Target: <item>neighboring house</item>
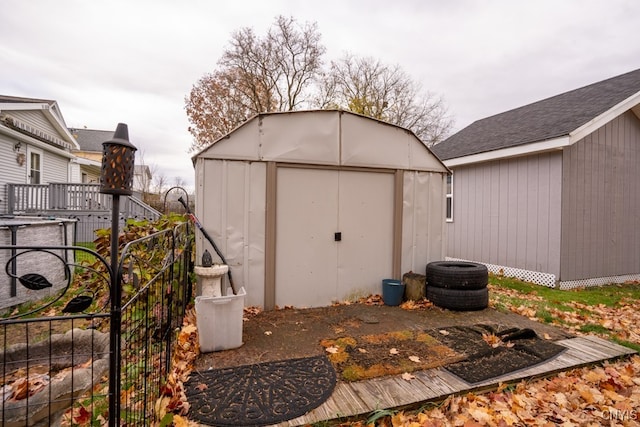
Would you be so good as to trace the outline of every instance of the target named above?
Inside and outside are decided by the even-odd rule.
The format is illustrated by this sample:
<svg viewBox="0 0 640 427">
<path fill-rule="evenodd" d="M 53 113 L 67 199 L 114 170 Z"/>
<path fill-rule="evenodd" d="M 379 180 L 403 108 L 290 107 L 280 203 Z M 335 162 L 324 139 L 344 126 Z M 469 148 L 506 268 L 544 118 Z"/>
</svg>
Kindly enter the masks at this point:
<svg viewBox="0 0 640 427">
<path fill-rule="evenodd" d="M 0 95 L 0 213 L 8 213 L 8 183 L 25 184 L 45 184 L 55 182 L 79 182 L 79 172 L 80 168 L 72 151 L 79 148 L 76 141 L 68 130 L 56 101 Z"/>
<path fill-rule="evenodd" d="M 453 204 L 448 211 L 448 258 L 470 260 L 487 264 L 491 270 L 549 286 L 568 288 L 640 279 L 640 133 L 640 69 L 478 121 L 431 148 L 453 172 L 453 185 L 448 194 Z"/>
<path fill-rule="evenodd" d="M 145 165 L 135 165 L 134 172 L 133 191 L 139 193 L 146 194 L 150 192 L 150 187 L 152 180 L 152 174 L 149 166 Z"/>
<path fill-rule="evenodd" d="M 194 156 L 196 175 L 196 213 L 230 265 L 236 287 L 243 286 L 247 291 L 246 304 L 272 309 L 277 306 L 321 306 L 382 291 L 382 279 L 399 278 L 408 271 L 423 272 L 428 262 L 444 259 L 445 253 L 445 182 L 449 170 L 411 131 L 367 117 L 343 111 L 327 110 L 258 114 Z M 196 245 L 200 256 L 206 243 L 199 239 Z"/>
<path fill-rule="evenodd" d="M 82 242 L 94 240 L 94 229 L 108 227 L 111 204 L 111 196 L 100 193 L 99 181 L 102 156 L 102 143 L 113 138 L 113 131 L 93 135 L 93 140 L 82 147 L 76 135 L 85 134 L 84 130 L 68 129 L 56 101 L 0 95 L 0 214 L 17 215 L 35 215 L 49 217 L 78 219 L 76 238 Z M 127 197 L 120 205 L 122 218 L 157 218 L 161 214 L 134 197 Z"/>
<path fill-rule="evenodd" d="M 86 167 L 82 175 L 82 183 L 99 183 L 101 162 L 103 153 L 103 143 L 112 139 L 115 131 L 70 128 L 69 130 L 77 141 L 80 148 L 74 152 L 78 157 L 78 162 Z M 133 190 L 137 197 L 142 198 L 142 194 L 149 193 L 152 177 L 150 169 L 147 165 L 135 165 L 134 172 Z M 91 165 L 92 169 L 88 169 Z"/>
<path fill-rule="evenodd" d="M 74 153 L 78 158 L 78 162 L 84 166 L 81 177 L 81 183 L 99 183 L 100 177 L 102 156 L 103 154 L 103 143 L 112 139 L 115 131 L 108 131 L 85 129 L 70 128 L 69 130 L 76 140 L 79 145 L 79 149 L 75 150 Z"/>
</svg>

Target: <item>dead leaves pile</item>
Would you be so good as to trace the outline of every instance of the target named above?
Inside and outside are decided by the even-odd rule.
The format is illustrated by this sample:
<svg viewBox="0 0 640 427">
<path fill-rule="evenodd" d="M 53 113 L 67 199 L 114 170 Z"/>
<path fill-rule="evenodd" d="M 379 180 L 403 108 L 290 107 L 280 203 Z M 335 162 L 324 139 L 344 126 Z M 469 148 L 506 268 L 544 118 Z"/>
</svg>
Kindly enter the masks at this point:
<svg viewBox="0 0 640 427">
<path fill-rule="evenodd" d="M 497 391 L 481 394 L 470 393 L 462 396 L 451 396 L 434 408 L 416 413 L 400 412 L 379 419 L 370 425 L 401 427 L 497 426 L 539 426 L 550 427 L 559 425 L 568 426 L 640 426 L 640 356 L 636 355 L 630 358 L 598 366 L 581 368 L 561 373 L 554 377 L 520 383 L 514 386 L 501 385 Z M 549 312 L 558 320 L 563 320 L 558 324 L 577 334 L 587 334 L 580 328 L 586 324 L 599 325 L 611 334 L 599 334 L 609 340 L 612 336 L 640 345 L 640 337 L 637 326 L 640 322 L 640 312 L 637 308 L 638 301 L 623 300 L 614 307 L 602 305 L 588 306 L 580 303 L 564 302 L 576 311 L 563 311 L 551 308 Z M 490 294 L 534 302 L 545 302 L 539 296 L 493 286 Z M 507 306 L 511 311 L 540 322 L 536 315 L 536 303 Z M 485 339 L 490 345 L 503 345 L 497 340 L 488 335 Z M 367 425 L 365 420 L 345 425 L 359 427 Z M 510 300 L 506 297 L 502 302 Z"/>
<path fill-rule="evenodd" d="M 522 381 L 512 391 L 503 384 L 497 391 L 479 395 L 471 393 L 463 396 L 451 396 L 435 409 L 415 414 L 400 412 L 380 420 L 377 425 L 399 427 L 437 427 L 460 426 L 468 427 L 485 426 L 539 426 L 550 427 L 558 425 L 571 426 L 591 426 L 612 425 L 635 426 L 640 424 L 640 356 L 635 356 L 629 359 L 615 363 L 593 368 L 584 368 L 562 373 L 552 378 L 527 383 Z M 365 421 L 349 424 L 353 427 L 365 426 Z"/>
<path fill-rule="evenodd" d="M 335 302 L 331 305 L 335 306 L 344 305 L 360 304 L 372 306 L 380 306 L 385 305 L 381 294 L 373 294 L 366 297 L 359 298 L 355 301 L 347 301 Z M 403 309 L 408 310 L 428 309 L 434 307 L 433 303 L 425 298 L 417 301 L 409 300 L 403 302 L 399 307 Z"/>
<path fill-rule="evenodd" d="M 160 398 L 156 400 L 155 409 L 155 414 L 161 425 L 167 425 L 167 419 L 170 418 L 174 426 L 182 426 L 197 425 L 190 422 L 184 417 L 190 408 L 184 390 L 184 384 L 188 379 L 194 365 L 194 362 L 199 353 L 199 342 L 197 332 L 195 317 L 195 310 L 189 309 L 186 314 L 174 348 L 170 372 Z"/>
<path fill-rule="evenodd" d="M 603 328 L 609 333 L 599 335 L 606 339 L 616 338 L 620 340 L 640 344 L 640 335 L 637 327 L 640 323 L 640 311 L 637 307 L 638 301 L 623 298 L 615 307 L 600 304 L 592 306 L 577 302 L 563 301 L 563 305 L 572 309 L 571 311 L 561 310 L 554 307 L 544 307 L 554 320 L 554 324 L 569 329 L 571 333 L 578 335 L 591 334 L 582 330 L 585 325 L 590 325 Z M 492 285 L 490 291 L 493 297 L 508 297 L 529 301 L 533 304 L 508 305 L 509 310 L 532 320 L 539 321 L 544 321 L 537 316 L 536 302 L 544 302 L 544 298 L 537 295 L 520 293 L 518 291 Z"/>
</svg>

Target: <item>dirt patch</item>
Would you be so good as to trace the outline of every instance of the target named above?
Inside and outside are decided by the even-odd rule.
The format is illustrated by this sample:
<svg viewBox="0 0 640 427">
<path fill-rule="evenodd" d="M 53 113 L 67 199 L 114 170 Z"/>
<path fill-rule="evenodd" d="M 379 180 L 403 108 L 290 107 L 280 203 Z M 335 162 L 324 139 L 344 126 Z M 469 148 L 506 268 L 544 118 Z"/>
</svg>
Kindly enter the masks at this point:
<svg viewBox="0 0 640 427">
<path fill-rule="evenodd" d="M 444 345 L 427 333 L 420 331 L 405 330 L 358 337 L 345 337 L 321 341 L 321 345 L 324 347 L 340 378 L 347 381 L 357 381 L 381 376 L 408 373 L 419 370 L 432 368 L 462 360 L 463 356 Z"/>
</svg>

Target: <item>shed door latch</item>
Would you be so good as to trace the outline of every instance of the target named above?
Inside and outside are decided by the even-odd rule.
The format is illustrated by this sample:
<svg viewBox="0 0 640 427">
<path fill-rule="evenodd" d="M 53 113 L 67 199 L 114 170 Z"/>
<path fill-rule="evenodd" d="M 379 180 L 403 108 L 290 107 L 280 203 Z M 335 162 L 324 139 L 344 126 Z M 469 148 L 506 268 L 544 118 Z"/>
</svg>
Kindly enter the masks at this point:
<svg viewBox="0 0 640 427">
<path fill-rule="evenodd" d="M 339 232 L 335 232 L 334 235 L 334 240 L 337 241 L 341 241 L 342 236 L 341 234 L 343 233 Z"/>
</svg>

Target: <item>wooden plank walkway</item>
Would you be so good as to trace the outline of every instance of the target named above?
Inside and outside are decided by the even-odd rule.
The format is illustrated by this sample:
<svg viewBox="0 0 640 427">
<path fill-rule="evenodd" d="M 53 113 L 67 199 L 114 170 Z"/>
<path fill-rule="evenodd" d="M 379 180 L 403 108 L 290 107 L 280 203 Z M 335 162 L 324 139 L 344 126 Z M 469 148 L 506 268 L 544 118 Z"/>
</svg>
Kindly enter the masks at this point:
<svg viewBox="0 0 640 427">
<path fill-rule="evenodd" d="M 612 342 L 593 336 L 584 336 L 557 341 L 556 343 L 564 346 L 568 349 L 549 361 L 476 384 L 469 384 L 442 368 L 414 372 L 415 379 L 408 381 L 404 380 L 398 375 L 351 383 L 339 382 L 329 399 L 317 408 L 303 416 L 278 424 L 279 427 L 290 427 L 355 416 L 365 416 L 378 409 L 391 409 L 411 406 L 418 407 L 422 403 L 444 399 L 451 394 L 458 394 L 470 391 L 486 390 L 498 387 L 501 382 L 517 382 L 524 379 L 547 376 L 558 372 L 636 353 L 635 351 Z"/>
</svg>

